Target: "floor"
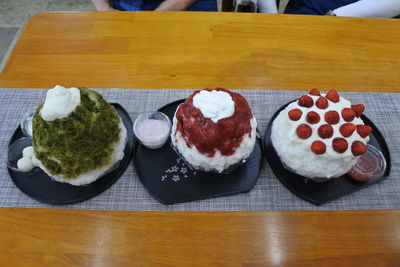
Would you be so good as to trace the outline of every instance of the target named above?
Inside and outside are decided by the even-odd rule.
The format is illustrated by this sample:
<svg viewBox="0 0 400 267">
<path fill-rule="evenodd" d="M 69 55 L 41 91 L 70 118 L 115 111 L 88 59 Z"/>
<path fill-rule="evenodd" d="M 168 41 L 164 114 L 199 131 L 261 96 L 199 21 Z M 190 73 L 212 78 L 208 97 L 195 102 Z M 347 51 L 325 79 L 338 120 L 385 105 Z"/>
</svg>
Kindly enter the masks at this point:
<svg viewBox="0 0 400 267">
<path fill-rule="evenodd" d="M 7 52 L 9 47 L 12 42 L 14 37 L 18 30 L 18 28 L 16 27 L 13 27 L 9 28 L 0 28 L 0 63 Z"/>
<path fill-rule="evenodd" d="M 19 27 L 23 26 L 28 19 L 32 16 L 38 13 L 46 11 L 84 11 L 95 10 L 90 0 L 0 0 L 0 27 Z"/>
<path fill-rule="evenodd" d="M 46 11 L 91 11 L 96 10 L 90 0 L 0 0 L 0 70 L 2 65 L 1 63 L 3 58 L 6 54 L 19 28 L 23 27 L 23 26 L 30 17 L 38 13 Z M 289 0 L 281 0 L 281 7 L 285 5 Z M 222 0 L 217 0 L 220 8 Z"/>
</svg>

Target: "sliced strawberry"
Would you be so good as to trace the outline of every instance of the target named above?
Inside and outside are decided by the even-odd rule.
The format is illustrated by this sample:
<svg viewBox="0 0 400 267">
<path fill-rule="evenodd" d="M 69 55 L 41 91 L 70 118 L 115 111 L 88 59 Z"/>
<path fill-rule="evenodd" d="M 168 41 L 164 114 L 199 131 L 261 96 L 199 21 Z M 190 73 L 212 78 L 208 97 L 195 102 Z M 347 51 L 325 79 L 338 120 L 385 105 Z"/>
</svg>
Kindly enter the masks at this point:
<svg viewBox="0 0 400 267">
<path fill-rule="evenodd" d="M 364 154 L 367 150 L 366 146 L 363 142 L 359 141 L 354 141 L 351 146 L 351 149 L 354 156 L 358 156 Z"/>
<path fill-rule="evenodd" d="M 332 142 L 333 149 L 337 152 L 339 153 L 343 153 L 347 150 L 348 146 L 348 145 L 347 141 L 343 138 L 334 138 Z"/>
<path fill-rule="evenodd" d="M 336 103 L 339 102 L 340 98 L 338 92 L 336 90 L 332 89 L 326 94 L 326 98 L 332 102 Z"/>
<path fill-rule="evenodd" d="M 351 105 L 351 107 L 355 113 L 356 117 L 360 117 L 364 111 L 365 110 L 365 106 L 362 104 L 359 104 L 355 105 Z"/>
<path fill-rule="evenodd" d="M 351 123 L 346 123 L 342 125 L 339 130 L 343 137 L 350 137 L 356 129 L 356 125 L 355 125 Z"/>
<path fill-rule="evenodd" d="M 324 142 L 320 141 L 314 141 L 311 146 L 311 148 L 312 152 L 313 152 L 318 155 L 323 154 L 326 152 L 326 144 L 325 146 Z"/>
<path fill-rule="evenodd" d="M 313 100 L 310 96 L 306 95 L 302 95 L 298 101 L 298 103 L 300 106 L 309 108 L 313 106 Z"/>
<path fill-rule="evenodd" d="M 337 111 L 329 111 L 325 113 L 324 117 L 326 122 L 330 124 L 336 124 L 338 123 L 340 119 L 339 115 Z"/>
<path fill-rule="evenodd" d="M 328 100 L 324 97 L 319 97 L 316 102 L 316 106 L 321 109 L 326 109 L 329 105 Z"/>
<path fill-rule="evenodd" d="M 293 109 L 289 111 L 288 114 L 289 118 L 294 121 L 296 121 L 300 119 L 302 115 L 302 111 L 299 109 Z"/>
<path fill-rule="evenodd" d="M 327 124 L 325 124 L 321 125 L 318 129 L 318 133 L 321 138 L 326 139 L 332 137 L 333 133 L 333 127 L 331 125 Z"/>
<path fill-rule="evenodd" d="M 297 127 L 296 132 L 299 138 L 304 139 L 310 138 L 312 131 L 311 127 L 306 124 L 302 124 Z"/>
<path fill-rule="evenodd" d="M 355 117 L 355 113 L 353 109 L 349 108 L 344 108 L 341 113 L 342 117 L 345 121 L 349 122 L 353 121 L 353 120 Z"/>
<path fill-rule="evenodd" d="M 309 94 L 312 95 L 317 96 L 321 96 L 320 91 L 315 88 L 314 88 L 310 90 Z"/>
<path fill-rule="evenodd" d="M 315 124 L 319 122 L 320 120 L 320 118 L 319 114 L 313 111 L 310 112 L 309 111 L 306 117 L 307 122 L 309 122 L 311 124 Z"/>
<path fill-rule="evenodd" d="M 363 138 L 367 137 L 372 131 L 372 127 L 367 125 L 357 125 L 357 133 Z"/>
</svg>

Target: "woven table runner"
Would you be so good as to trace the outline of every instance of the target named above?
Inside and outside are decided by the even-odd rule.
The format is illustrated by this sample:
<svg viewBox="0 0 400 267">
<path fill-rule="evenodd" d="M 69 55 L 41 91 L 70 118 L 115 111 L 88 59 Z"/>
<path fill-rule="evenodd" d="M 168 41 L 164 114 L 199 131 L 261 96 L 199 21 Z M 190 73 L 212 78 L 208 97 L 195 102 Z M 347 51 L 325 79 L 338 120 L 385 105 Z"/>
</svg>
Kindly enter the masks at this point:
<svg viewBox="0 0 400 267">
<path fill-rule="evenodd" d="M 279 182 L 272 172 L 265 159 L 263 169 L 255 187 L 249 192 L 228 196 L 171 205 L 164 205 L 158 202 L 149 195 L 139 180 L 131 163 L 123 176 L 110 188 L 98 196 L 78 204 L 57 206 L 42 204 L 30 198 L 17 189 L 10 178 L 6 166 L 7 146 L 13 133 L 25 114 L 44 101 L 46 90 L 42 89 L 0 89 L 0 144 L 2 152 L 0 156 L 0 207 L 66 208 L 77 209 L 109 210 L 168 211 L 240 211 L 273 210 L 338 210 L 367 209 L 400 209 L 400 132 L 400 94 L 380 93 L 339 93 L 344 97 L 356 104 L 363 103 L 366 107 L 365 115 L 373 121 L 385 137 L 391 153 L 392 161 L 391 177 L 382 182 L 321 206 L 315 206 L 295 196 Z M 97 91 L 102 94 L 108 102 L 118 102 L 127 110 L 133 120 L 142 112 L 155 110 L 168 103 L 178 99 L 185 98 L 191 94 L 193 90 L 150 90 L 102 89 Z M 234 90 L 246 97 L 257 119 L 259 130 L 263 134 L 270 119 L 277 109 L 286 103 L 300 96 L 304 92 L 292 91 L 243 90 Z"/>
</svg>

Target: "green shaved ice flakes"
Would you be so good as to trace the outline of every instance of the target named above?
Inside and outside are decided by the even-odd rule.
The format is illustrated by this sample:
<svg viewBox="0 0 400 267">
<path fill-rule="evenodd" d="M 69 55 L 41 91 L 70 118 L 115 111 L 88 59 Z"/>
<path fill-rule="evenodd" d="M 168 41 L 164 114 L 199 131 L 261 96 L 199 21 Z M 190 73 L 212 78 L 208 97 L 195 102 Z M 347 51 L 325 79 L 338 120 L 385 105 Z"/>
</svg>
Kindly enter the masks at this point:
<svg viewBox="0 0 400 267">
<path fill-rule="evenodd" d="M 120 141 L 120 119 L 113 106 L 106 102 L 100 94 L 96 92 L 80 86 L 81 102 L 70 115 L 64 118 L 51 121 L 47 121 L 43 120 L 40 114 L 43 105 L 39 106 L 34 115 L 33 120 L 33 145 L 36 158 L 39 159 L 51 175 L 60 175 L 67 179 L 72 179 L 76 178 L 80 175 L 103 167 L 111 164 L 115 144 Z"/>
</svg>

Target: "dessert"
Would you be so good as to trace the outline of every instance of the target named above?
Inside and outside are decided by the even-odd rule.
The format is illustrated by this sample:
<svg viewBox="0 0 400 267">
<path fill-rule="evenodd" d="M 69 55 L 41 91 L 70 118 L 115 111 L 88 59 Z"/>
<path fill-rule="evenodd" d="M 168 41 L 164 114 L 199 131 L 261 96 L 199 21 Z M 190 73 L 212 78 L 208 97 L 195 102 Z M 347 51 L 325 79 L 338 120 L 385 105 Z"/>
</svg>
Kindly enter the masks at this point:
<svg viewBox="0 0 400 267">
<path fill-rule="evenodd" d="M 99 178 L 124 156 L 124 149 L 127 135 L 125 127 L 113 106 L 106 102 L 100 94 L 84 87 L 67 89 L 59 85 L 47 92 L 45 103 L 39 106 L 34 113 L 32 126 L 33 132 L 33 163 L 42 169 L 51 177 L 57 181 L 77 185 L 89 184 Z"/>
<path fill-rule="evenodd" d="M 256 131 L 257 123 L 245 98 L 239 94 L 222 88 L 197 90 L 180 105 L 178 107 L 173 119 L 171 138 L 172 145 L 185 161 L 194 168 L 205 171 L 210 171 L 223 172 L 245 161 L 250 155 L 254 148 L 256 137 Z"/>
<path fill-rule="evenodd" d="M 363 104 L 353 105 L 349 101 L 340 96 L 335 90 L 331 90 L 326 94 L 322 94 L 316 89 L 312 89 L 309 94 L 301 96 L 298 100 L 290 104 L 283 110 L 279 114 L 274 121 L 271 130 L 271 139 L 273 146 L 285 167 L 298 174 L 308 178 L 327 179 L 340 176 L 348 172 L 356 163 L 360 156 L 366 152 L 366 145 L 369 140 L 368 136 L 373 129 L 369 126 L 365 125 L 362 119 L 360 118 L 365 108 Z"/>
</svg>

